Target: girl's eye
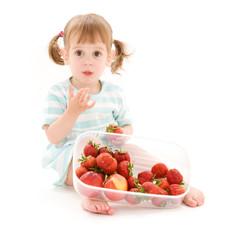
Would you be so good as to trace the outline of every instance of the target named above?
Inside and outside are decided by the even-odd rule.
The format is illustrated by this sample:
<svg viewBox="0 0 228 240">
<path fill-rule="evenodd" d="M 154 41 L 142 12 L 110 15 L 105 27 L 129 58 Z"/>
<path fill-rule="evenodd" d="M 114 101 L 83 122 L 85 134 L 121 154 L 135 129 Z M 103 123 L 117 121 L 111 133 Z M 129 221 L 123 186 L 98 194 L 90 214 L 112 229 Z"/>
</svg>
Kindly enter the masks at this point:
<svg viewBox="0 0 228 240">
<path fill-rule="evenodd" d="M 75 54 L 78 56 L 83 56 L 83 52 L 80 50 L 78 50 L 78 52 L 77 50 Z"/>
<path fill-rule="evenodd" d="M 95 53 L 94 51 L 94 56 L 97 57 L 101 56 L 101 53 L 97 51 Z"/>
</svg>

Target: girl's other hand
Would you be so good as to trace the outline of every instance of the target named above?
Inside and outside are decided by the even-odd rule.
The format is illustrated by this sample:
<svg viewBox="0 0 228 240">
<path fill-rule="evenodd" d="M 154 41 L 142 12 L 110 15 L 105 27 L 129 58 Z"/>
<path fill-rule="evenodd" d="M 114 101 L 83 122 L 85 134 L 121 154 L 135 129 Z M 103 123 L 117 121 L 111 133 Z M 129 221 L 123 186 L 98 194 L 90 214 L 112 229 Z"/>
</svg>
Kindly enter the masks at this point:
<svg viewBox="0 0 228 240">
<path fill-rule="evenodd" d="M 90 105 L 89 102 L 91 98 L 91 95 L 88 95 L 89 89 L 90 88 L 81 88 L 75 95 L 74 93 L 74 89 L 72 85 L 69 85 L 68 105 L 69 110 L 73 113 L 76 114 L 80 114 L 89 109 L 95 106 L 96 102 L 94 100 Z"/>
</svg>

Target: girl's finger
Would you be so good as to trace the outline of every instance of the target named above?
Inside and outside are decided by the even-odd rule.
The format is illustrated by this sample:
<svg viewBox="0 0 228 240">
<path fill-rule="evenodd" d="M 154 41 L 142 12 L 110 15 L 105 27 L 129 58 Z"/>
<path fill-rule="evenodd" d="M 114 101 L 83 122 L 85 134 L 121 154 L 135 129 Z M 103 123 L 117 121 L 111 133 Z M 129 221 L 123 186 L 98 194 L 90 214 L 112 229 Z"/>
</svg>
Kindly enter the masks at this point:
<svg viewBox="0 0 228 240">
<path fill-rule="evenodd" d="M 83 104 L 83 105 L 87 105 L 87 107 L 88 109 L 93 107 L 94 106 L 96 102 L 94 101 L 90 104 L 87 103 L 90 101 L 91 97 L 91 95 L 89 95 L 84 99 Z"/>
<path fill-rule="evenodd" d="M 94 100 L 92 103 L 88 105 L 88 109 L 89 109 L 95 106 L 96 102 Z"/>
<path fill-rule="evenodd" d="M 88 88 L 84 88 L 86 89 L 83 89 L 80 95 L 78 97 L 80 98 L 78 98 L 80 102 L 83 102 L 85 98 L 88 93 L 89 89 Z M 80 90 L 81 90 L 81 89 L 80 88 Z"/>
<path fill-rule="evenodd" d="M 84 98 L 82 104 L 87 105 L 91 98 L 91 95 L 86 95 L 88 96 Z"/>
</svg>

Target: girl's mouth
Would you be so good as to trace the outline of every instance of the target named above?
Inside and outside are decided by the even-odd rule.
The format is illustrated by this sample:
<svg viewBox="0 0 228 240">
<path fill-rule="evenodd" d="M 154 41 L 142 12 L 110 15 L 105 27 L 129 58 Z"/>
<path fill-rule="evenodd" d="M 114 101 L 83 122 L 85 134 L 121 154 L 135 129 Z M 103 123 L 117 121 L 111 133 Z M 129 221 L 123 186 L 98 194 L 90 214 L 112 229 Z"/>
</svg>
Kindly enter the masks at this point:
<svg viewBox="0 0 228 240">
<path fill-rule="evenodd" d="M 83 74 L 87 76 L 90 76 L 94 73 L 89 71 L 88 71 L 84 71 Z"/>
</svg>

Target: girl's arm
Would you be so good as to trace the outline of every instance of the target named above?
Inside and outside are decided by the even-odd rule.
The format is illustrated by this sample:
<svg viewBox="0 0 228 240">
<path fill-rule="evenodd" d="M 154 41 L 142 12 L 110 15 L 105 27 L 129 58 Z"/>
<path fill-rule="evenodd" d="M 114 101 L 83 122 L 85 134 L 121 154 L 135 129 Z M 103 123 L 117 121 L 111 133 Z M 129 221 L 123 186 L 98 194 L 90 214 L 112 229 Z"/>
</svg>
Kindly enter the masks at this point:
<svg viewBox="0 0 228 240">
<path fill-rule="evenodd" d="M 86 98 L 86 96 L 88 93 L 89 89 L 87 88 L 82 88 L 78 91 L 76 95 L 74 95 L 73 88 L 70 84 L 69 87 L 69 91 L 68 106 L 66 110 L 61 117 L 54 122 L 50 125 L 45 125 L 45 132 L 48 139 L 52 144 L 57 144 L 61 142 L 69 133 L 73 127 L 79 116 L 82 113 L 88 109 L 92 108 L 95 104 L 95 100 L 93 103 L 89 104 L 88 103 L 91 97 L 89 94 Z"/>
<path fill-rule="evenodd" d="M 133 133 L 133 129 L 132 125 L 123 125 L 125 126 L 121 127 L 123 131 L 123 134 L 132 135 Z"/>
</svg>

